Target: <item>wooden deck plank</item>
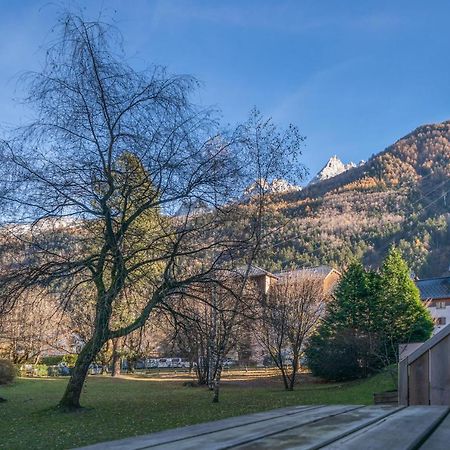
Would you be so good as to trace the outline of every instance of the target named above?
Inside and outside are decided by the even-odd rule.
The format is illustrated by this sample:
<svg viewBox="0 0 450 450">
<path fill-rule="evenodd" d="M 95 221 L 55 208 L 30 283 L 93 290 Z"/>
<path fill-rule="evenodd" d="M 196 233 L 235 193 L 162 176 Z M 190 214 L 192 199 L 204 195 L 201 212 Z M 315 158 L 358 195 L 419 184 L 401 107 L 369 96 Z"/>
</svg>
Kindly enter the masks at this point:
<svg viewBox="0 0 450 450">
<path fill-rule="evenodd" d="M 331 417 L 352 410 L 361 408 L 363 406 L 353 405 L 335 405 L 331 406 L 325 406 L 312 410 L 308 410 L 287 416 L 275 418 L 269 421 L 250 424 L 236 428 L 220 431 L 177 441 L 165 444 L 144 448 L 149 448 L 161 450 L 186 450 L 190 449 L 215 450 L 224 449 L 238 446 L 268 436 L 302 426 L 303 424 L 311 423 L 326 417 Z"/>
<path fill-rule="evenodd" d="M 448 450 L 450 446 L 450 413 L 438 426 L 437 428 L 431 435 L 423 444 L 420 448 L 420 450 Z"/>
<path fill-rule="evenodd" d="M 350 450 L 404 450 L 416 448 L 427 436 L 449 411 L 449 408 L 445 406 L 413 406 L 404 409 L 361 430 L 337 441 L 323 448 L 329 450 L 341 449 Z"/>
<path fill-rule="evenodd" d="M 303 411 L 317 409 L 324 405 L 297 405 L 288 407 L 275 409 L 261 412 L 231 417 L 224 419 L 161 431 L 145 435 L 118 440 L 99 443 L 80 448 L 77 450 L 136 450 L 151 446 L 165 443 L 222 430 L 243 426 L 247 424 L 266 421 L 270 420 L 274 418 L 288 416 Z"/>
<path fill-rule="evenodd" d="M 397 412 L 402 408 L 390 406 L 370 406 L 354 410 L 331 417 L 327 417 L 321 420 L 293 429 L 240 446 L 235 448 L 242 450 L 271 449 L 287 449 L 294 448 L 299 450 L 304 449 L 312 450 L 320 448 L 341 438 L 355 432 L 388 416 Z"/>
<path fill-rule="evenodd" d="M 134 450 L 155 449 L 162 450 L 213 449 L 238 448 L 242 450 L 265 448 L 284 449 L 288 448 L 307 449 L 384 450 L 402 450 L 415 448 L 423 442 L 422 450 L 446 450 L 450 448 L 450 416 L 448 406 L 414 406 L 405 408 L 379 405 L 366 407 L 355 405 L 303 405 L 230 418 L 212 422 L 189 426 L 121 440 L 97 444 L 83 448 L 87 450 Z"/>
</svg>

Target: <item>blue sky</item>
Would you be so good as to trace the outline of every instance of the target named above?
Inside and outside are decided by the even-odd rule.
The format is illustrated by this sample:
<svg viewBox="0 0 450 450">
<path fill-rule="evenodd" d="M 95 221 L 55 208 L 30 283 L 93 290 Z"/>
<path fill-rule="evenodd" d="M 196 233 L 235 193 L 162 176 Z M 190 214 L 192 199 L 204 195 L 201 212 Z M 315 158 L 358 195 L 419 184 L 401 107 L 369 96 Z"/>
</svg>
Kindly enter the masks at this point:
<svg viewBox="0 0 450 450">
<path fill-rule="evenodd" d="M 0 0 L 0 29 L 3 35 L 0 44 L 0 126 L 10 126 L 25 121 L 28 113 L 13 99 L 22 95 L 16 84 L 17 75 L 26 70 L 37 69 L 43 58 L 43 51 L 59 12 L 66 6 L 82 7 L 87 18 L 96 16 L 102 9 L 104 17 L 113 20 L 123 33 L 130 62 L 140 68 L 151 62 L 166 65 L 171 72 L 192 74 L 204 83 L 199 97 L 202 103 L 216 105 L 222 109 L 225 121 L 232 123 L 244 120 L 254 105 L 282 125 L 294 122 L 307 137 L 303 160 L 313 174 L 335 153 L 345 161 L 367 159 L 419 125 L 450 119 L 450 26 L 450 1 L 323 0 L 319 1 L 290 0 L 215 0 L 95 0 L 71 2 L 21 1 Z"/>
</svg>

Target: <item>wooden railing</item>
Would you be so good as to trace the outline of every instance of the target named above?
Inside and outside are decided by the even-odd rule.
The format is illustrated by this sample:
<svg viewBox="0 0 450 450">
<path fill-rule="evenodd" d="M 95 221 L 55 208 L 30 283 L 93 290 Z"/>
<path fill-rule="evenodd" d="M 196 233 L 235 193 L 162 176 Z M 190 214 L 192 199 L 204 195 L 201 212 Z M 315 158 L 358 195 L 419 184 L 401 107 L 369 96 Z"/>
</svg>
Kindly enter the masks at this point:
<svg viewBox="0 0 450 450">
<path fill-rule="evenodd" d="M 416 350 L 399 362 L 399 381 L 398 385 L 399 401 L 399 405 L 450 405 L 450 325 L 448 325 L 442 330 L 425 342 Z"/>
</svg>

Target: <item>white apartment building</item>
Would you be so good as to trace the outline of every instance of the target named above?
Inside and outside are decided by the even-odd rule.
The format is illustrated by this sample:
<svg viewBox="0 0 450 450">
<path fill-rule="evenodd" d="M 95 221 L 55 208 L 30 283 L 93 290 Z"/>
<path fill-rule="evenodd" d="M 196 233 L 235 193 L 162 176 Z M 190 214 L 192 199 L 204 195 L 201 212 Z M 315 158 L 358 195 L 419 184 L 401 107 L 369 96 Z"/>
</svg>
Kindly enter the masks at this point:
<svg viewBox="0 0 450 450">
<path fill-rule="evenodd" d="M 435 322 L 434 334 L 441 330 L 445 326 L 450 323 L 450 276 L 444 276 L 444 277 L 425 279 L 415 281 L 416 285 L 420 291 L 422 301 L 425 303 L 431 314 Z"/>
</svg>

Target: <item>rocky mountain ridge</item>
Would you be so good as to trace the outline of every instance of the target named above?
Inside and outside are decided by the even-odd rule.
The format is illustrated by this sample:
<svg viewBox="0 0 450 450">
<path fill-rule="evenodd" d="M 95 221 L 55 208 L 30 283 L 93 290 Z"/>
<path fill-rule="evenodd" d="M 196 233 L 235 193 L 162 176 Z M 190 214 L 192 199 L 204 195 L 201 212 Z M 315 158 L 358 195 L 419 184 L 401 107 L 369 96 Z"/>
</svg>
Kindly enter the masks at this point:
<svg viewBox="0 0 450 450">
<path fill-rule="evenodd" d="M 273 200 L 273 224 L 287 223 L 285 227 L 273 237 L 272 243 L 261 257 L 260 266 L 276 271 L 294 267 L 327 264 L 341 269 L 353 258 L 361 258 L 369 266 L 376 267 L 385 254 L 390 245 L 397 245 L 403 253 L 412 269 L 419 277 L 440 276 L 450 265 L 450 121 L 419 127 L 379 153 L 373 155 L 367 162 L 315 183 L 310 184 L 300 191 L 286 192 Z"/>
<path fill-rule="evenodd" d="M 336 155 L 333 155 L 324 166 L 309 183 L 311 185 L 334 177 L 354 167 L 357 167 L 355 163 L 351 162 L 347 164 L 343 163 Z"/>
</svg>

